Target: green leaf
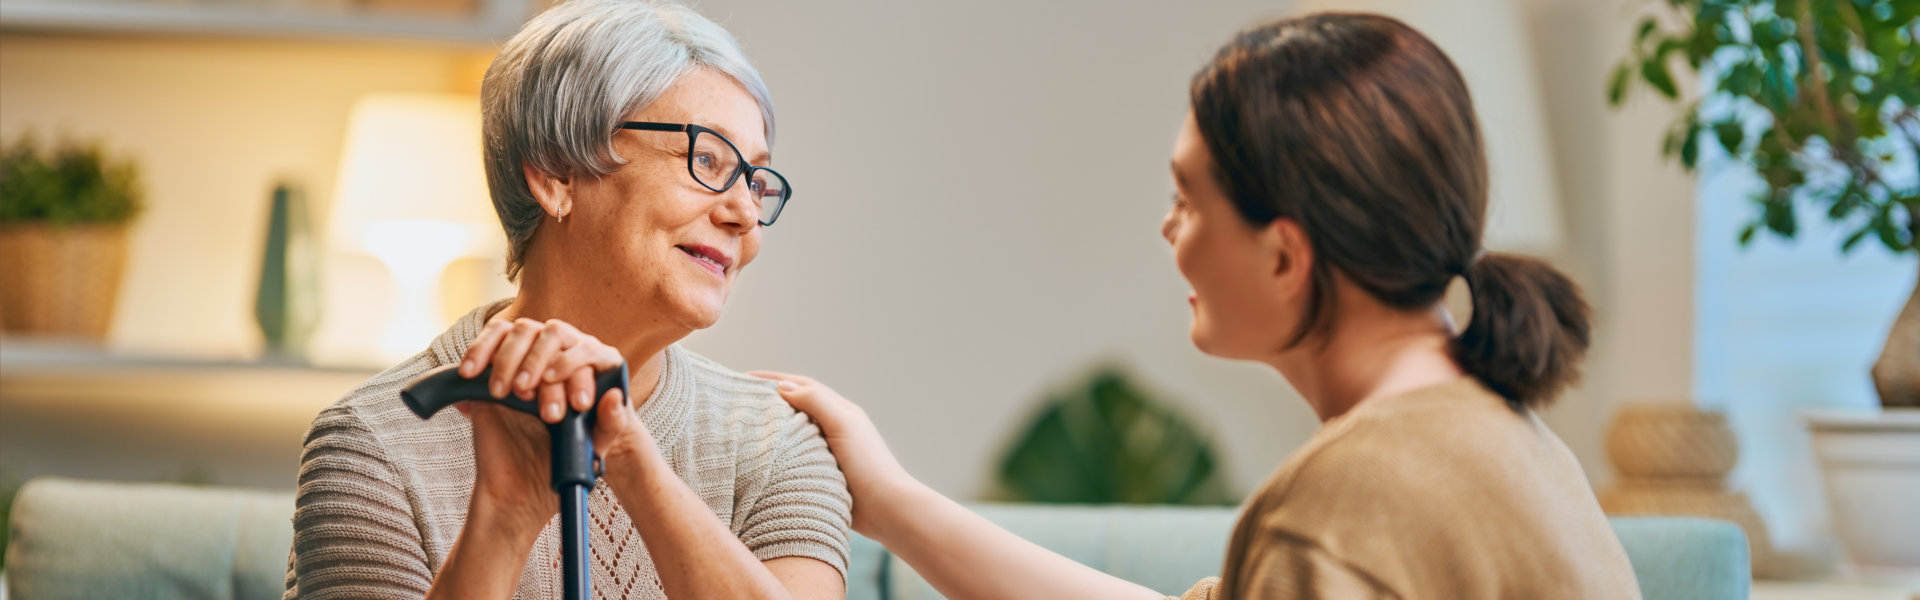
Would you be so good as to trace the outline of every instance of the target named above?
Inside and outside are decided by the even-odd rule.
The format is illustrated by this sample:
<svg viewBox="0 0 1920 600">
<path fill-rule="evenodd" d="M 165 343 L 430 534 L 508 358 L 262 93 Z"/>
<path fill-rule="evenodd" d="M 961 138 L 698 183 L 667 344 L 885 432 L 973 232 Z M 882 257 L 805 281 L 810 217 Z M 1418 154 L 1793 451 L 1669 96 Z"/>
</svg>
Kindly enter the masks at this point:
<svg viewBox="0 0 1920 600">
<path fill-rule="evenodd" d="M 1643 45 L 1646 40 L 1657 28 L 1657 23 L 1653 17 L 1649 16 L 1643 18 L 1639 24 L 1635 39 L 1636 46 Z"/>
<path fill-rule="evenodd" d="M 1882 243 L 1890 250 L 1897 252 L 1905 251 L 1912 247 L 1912 240 L 1903 240 L 1900 232 L 1890 219 L 1878 219 L 1874 226 L 1874 230 Z"/>
<path fill-rule="evenodd" d="M 1722 147 L 1730 155 L 1739 156 L 1744 139 L 1744 129 L 1741 123 L 1730 120 L 1714 123 L 1713 128 L 1717 139 Z"/>
<path fill-rule="evenodd" d="M 1776 192 L 1775 197 L 1764 203 L 1763 216 L 1768 229 L 1786 238 L 1793 238 L 1797 231 L 1797 225 L 1793 207 L 1785 193 Z"/>
<path fill-rule="evenodd" d="M 1610 105 L 1616 106 L 1620 105 L 1625 95 L 1632 73 L 1628 64 L 1624 62 L 1616 67 L 1610 79 L 1608 90 L 1608 100 Z"/>
<path fill-rule="evenodd" d="M 1685 169 L 1690 172 L 1695 168 L 1698 156 L 1698 140 L 1702 130 L 1695 128 L 1690 128 L 1685 135 L 1685 138 L 1680 149 L 1680 155 L 1682 163 Z"/>
<path fill-rule="evenodd" d="M 1863 227 L 1846 238 L 1841 247 L 1842 253 L 1850 253 L 1853 248 L 1860 242 L 1865 239 L 1868 234 L 1873 232 L 1873 227 Z"/>
<path fill-rule="evenodd" d="M 1738 237 L 1738 244 L 1743 247 L 1750 245 L 1756 234 L 1759 227 L 1759 223 L 1749 223 L 1742 227 Z"/>
<path fill-rule="evenodd" d="M 1678 98 L 1678 90 L 1664 62 L 1658 56 L 1649 58 L 1641 63 L 1640 71 L 1643 79 L 1670 100 Z"/>
</svg>

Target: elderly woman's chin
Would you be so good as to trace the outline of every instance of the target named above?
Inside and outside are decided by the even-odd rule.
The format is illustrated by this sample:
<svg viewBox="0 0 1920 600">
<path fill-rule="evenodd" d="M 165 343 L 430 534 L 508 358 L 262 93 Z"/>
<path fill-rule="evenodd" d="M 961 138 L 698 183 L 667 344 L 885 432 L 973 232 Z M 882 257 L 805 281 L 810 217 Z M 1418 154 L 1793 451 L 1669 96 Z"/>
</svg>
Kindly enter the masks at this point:
<svg viewBox="0 0 1920 600">
<path fill-rule="evenodd" d="M 670 311 L 672 320 L 686 328 L 696 330 L 712 327 L 719 320 L 729 292 L 730 282 L 705 282 L 674 278 L 676 280 L 668 282 L 663 309 Z"/>
</svg>

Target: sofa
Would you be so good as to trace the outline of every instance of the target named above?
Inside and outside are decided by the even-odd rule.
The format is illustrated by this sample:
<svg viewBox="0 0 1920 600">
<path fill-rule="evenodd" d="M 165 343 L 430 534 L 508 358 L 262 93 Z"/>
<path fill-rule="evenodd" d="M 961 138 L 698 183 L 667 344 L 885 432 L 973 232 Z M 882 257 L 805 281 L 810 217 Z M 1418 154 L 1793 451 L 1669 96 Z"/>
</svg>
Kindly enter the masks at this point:
<svg viewBox="0 0 1920 600">
<path fill-rule="evenodd" d="M 21 600 L 103 599 L 278 599 L 283 587 L 293 505 L 291 493 L 173 485 L 81 481 L 61 478 L 36 478 L 20 489 L 11 512 L 11 533 L 4 573 L 9 597 Z M 978 504 L 972 508 L 999 525 L 1077 561 L 1171 595 L 1180 593 L 1195 581 L 1218 572 L 1236 511 L 1226 508 Z M 1694 518 L 1637 517 L 1612 519 L 1647 600 L 1747 600 L 1751 581 L 1745 535 L 1732 523 Z M 875 542 L 855 535 L 848 577 L 849 600 L 921 600 L 941 597 L 907 565 Z"/>
</svg>

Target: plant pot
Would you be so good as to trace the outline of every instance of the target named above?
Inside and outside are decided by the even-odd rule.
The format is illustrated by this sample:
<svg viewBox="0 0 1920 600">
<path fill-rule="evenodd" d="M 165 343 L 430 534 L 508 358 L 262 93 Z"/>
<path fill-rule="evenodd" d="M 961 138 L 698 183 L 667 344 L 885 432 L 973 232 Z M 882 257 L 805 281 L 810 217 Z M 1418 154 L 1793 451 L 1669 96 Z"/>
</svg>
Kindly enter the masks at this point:
<svg viewBox="0 0 1920 600">
<path fill-rule="evenodd" d="M 0 226 L 0 328 L 9 333 L 48 337 L 70 337 L 103 342 L 110 326 L 126 256 L 126 227 L 122 225 L 79 225 L 59 227 L 36 223 Z"/>
<path fill-rule="evenodd" d="M 1626 403 L 1617 409 L 1606 437 L 1607 456 L 1620 475 L 1610 487 L 1596 494 L 1602 509 L 1609 515 L 1673 515 L 1705 517 L 1729 521 L 1740 526 L 1748 537 L 1751 572 L 1762 579 L 1788 576 L 1791 565 L 1775 556 L 1767 527 L 1746 496 L 1730 489 L 1726 478 L 1738 462 L 1738 442 L 1723 413 L 1701 409 L 1690 401 L 1642 401 Z"/>
<path fill-rule="evenodd" d="M 1875 412 L 1817 412 L 1804 415 L 1812 434 L 1812 447 L 1821 468 L 1828 495 L 1832 526 L 1845 551 L 1851 569 L 1862 575 L 1920 581 L 1920 409 L 1888 409 Z"/>
</svg>

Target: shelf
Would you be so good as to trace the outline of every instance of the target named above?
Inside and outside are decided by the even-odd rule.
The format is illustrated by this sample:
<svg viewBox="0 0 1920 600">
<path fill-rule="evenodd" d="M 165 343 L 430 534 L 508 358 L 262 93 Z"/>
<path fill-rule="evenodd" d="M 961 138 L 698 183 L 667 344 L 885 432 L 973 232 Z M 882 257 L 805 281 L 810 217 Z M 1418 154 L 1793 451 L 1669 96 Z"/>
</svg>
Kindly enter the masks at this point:
<svg viewBox="0 0 1920 600">
<path fill-rule="evenodd" d="M 0 412 L 9 418 L 51 422 L 84 422 L 110 426 L 137 426 L 144 429 L 164 428 L 184 433 L 233 436 L 298 436 L 318 412 L 373 375 L 376 371 L 318 368 L 289 363 L 213 361 L 118 355 L 85 348 L 8 339 L 0 341 Z"/>
<path fill-rule="evenodd" d="M 181 3 L 128 0 L 11 0 L 0 4 L 0 27 L 16 30 L 129 33 L 395 39 L 449 42 L 468 44 L 495 44 L 509 38 L 530 15 L 530 0 L 479 0 L 480 8 L 469 18 L 410 15 L 373 15 L 331 10 L 285 8 L 243 3 Z"/>
</svg>

